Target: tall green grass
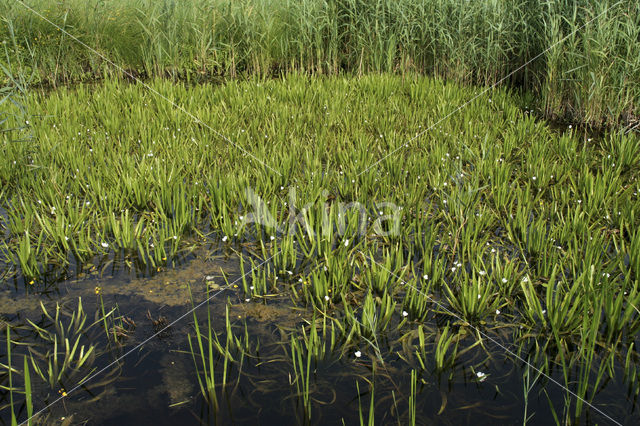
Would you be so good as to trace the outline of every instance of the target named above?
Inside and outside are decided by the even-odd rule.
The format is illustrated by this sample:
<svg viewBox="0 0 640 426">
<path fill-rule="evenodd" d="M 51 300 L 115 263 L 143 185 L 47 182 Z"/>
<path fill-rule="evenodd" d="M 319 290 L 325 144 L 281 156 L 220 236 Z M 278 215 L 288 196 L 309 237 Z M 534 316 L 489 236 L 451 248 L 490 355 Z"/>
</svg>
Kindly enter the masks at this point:
<svg viewBox="0 0 640 426">
<path fill-rule="evenodd" d="M 192 80 L 253 75 L 268 76 L 295 71 L 323 74 L 382 72 L 400 73 L 415 72 L 449 78 L 464 84 L 490 85 L 506 79 L 508 85 L 524 88 L 536 94 L 537 105 L 547 116 L 596 125 L 621 123 L 629 126 L 637 122 L 640 94 L 640 6 L 635 2 L 616 2 L 612 0 L 513 1 L 405 0 L 305 0 L 301 1 L 247 0 L 238 1 L 222 0 L 149 0 L 65 1 L 61 8 L 45 0 L 32 0 L 24 3 L 66 31 L 61 31 L 27 9 L 19 2 L 3 2 L 0 9 L 6 23 L 0 30 L 1 37 L 9 43 L 14 38 L 18 46 L 10 52 L 19 57 L 35 51 L 31 65 L 41 81 L 54 84 L 122 73 L 101 57 L 74 41 L 70 34 L 134 75 L 171 77 Z"/>
</svg>

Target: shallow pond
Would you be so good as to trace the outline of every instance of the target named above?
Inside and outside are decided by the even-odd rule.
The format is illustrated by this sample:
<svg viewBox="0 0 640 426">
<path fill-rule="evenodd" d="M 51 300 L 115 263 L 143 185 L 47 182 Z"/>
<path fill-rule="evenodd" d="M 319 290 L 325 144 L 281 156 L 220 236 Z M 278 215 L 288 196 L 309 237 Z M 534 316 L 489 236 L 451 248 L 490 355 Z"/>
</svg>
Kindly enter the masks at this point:
<svg viewBox="0 0 640 426">
<path fill-rule="evenodd" d="M 538 374 L 489 339 L 478 345 L 471 327 L 467 338 L 459 339 L 457 356 L 447 369 L 435 369 L 435 347 L 427 345 L 423 358 L 411 344 L 418 334 L 397 329 L 403 317 L 400 311 L 372 344 L 332 345 L 329 331 L 322 346 L 327 351 L 297 365 L 291 341 L 300 341 L 314 315 L 305 308 L 294 306 L 286 292 L 261 298 L 245 298 L 237 284 L 240 277 L 239 258 L 213 249 L 194 252 L 153 273 L 128 268 L 124 261 L 112 256 L 68 270 L 65 279 L 28 284 L 15 279 L 13 288 L 5 286 L 0 293 L 0 309 L 4 322 L 12 325 L 12 339 L 25 345 L 39 338 L 28 320 L 45 328 L 41 302 L 52 312 L 56 302 L 74 312 L 80 299 L 89 319 L 95 312 L 117 306 L 118 339 L 106 339 L 104 331 L 84 335 L 100 350 L 91 367 L 82 373 L 91 378 L 78 388 L 42 384 L 31 370 L 35 412 L 47 408 L 35 418 L 36 422 L 71 424 L 266 424 L 357 424 L 371 420 L 377 424 L 472 424 L 521 424 L 526 417 L 532 424 L 549 424 L 561 416 L 569 398 L 563 388 Z M 194 361 L 201 362 L 195 341 L 193 308 L 206 300 L 209 293 L 210 301 L 195 310 L 201 328 L 205 326 L 207 305 L 211 314 L 212 328 L 225 348 L 229 348 L 227 329 L 243 343 L 243 350 L 228 350 L 233 362 L 217 353 L 212 356 L 217 401 L 202 397 Z M 622 372 L 616 369 L 614 378 L 605 373 L 592 402 L 607 415 L 624 424 L 638 424 L 640 417 L 633 388 L 623 386 Z M 436 313 L 425 324 L 412 323 L 408 330 L 421 328 L 427 336 L 439 334 L 441 319 Z M 609 423 L 609 419 L 587 406 L 579 422 L 586 424 Z M 25 346 L 13 346 L 12 363 L 21 366 Z M 498 329 L 491 331 L 491 337 L 512 349 L 507 335 Z M 562 370 L 552 369 L 551 379 L 563 383 Z M 523 358 L 536 352 L 532 345 L 519 352 Z M 9 403 L 9 392 L 2 392 L 2 405 Z M 6 406 L 2 413 L 3 423 L 10 423 Z M 579 365 L 569 370 L 578 379 Z M 4 346 L 1 362 L 6 363 L 8 355 Z M 27 419 L 24 404 L 18 418 Z"/>
</svg>

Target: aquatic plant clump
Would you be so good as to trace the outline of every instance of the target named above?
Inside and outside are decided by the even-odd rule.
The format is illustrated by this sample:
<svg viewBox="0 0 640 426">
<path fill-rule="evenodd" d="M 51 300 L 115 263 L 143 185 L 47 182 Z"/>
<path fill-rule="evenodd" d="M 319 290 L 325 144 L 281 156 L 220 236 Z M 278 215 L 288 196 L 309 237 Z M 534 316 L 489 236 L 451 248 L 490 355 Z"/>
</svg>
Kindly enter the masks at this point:
<svg viewBox="0 0 640 426">
<path fill-rule="evenodd" d="M 218 414 L 226 409 L 222 399 L 236 397 L 247 383 L 259 383 L 266 393 L 283 391 L 256 376 L 260 368 L 285 378 L 292 395 L 284 400 L 298 422 L 315 421 L 330 386 L 331 366 L 346 366 L 368 380 L 351 380 L 343 394 L 354 397 L 350 409 L 362 423 L 372 421 L 382 407 L 400 421 L 415 422 L 420 412 L 436 413 L 447 409 L 446 398 L 434 409 L 422 397 L 441 380 L 507 387 L 508 380 L 496 373 L 499 361 L 527 367 L 522 379 L 528 410 L 542 399 L 559 423 L 570 423 L 588 416 L 622 418 L 636 402 L 599 403 L 603 387 L 608 402 L 620 383 L 637 393 L 637 331 L 640 326 L 638 272 L 640 268 L 639 184 L 640 140 L 632 133 L 585 134 L 569 126 L 555 130 L 533 115 L 526 100 L 501 89 L 488 93 L 412 74 L 329 78 L 291 75 L 279 81 L 254 80 L 193 86 L 156 79 L 150 86 L 177 105 L 187 105 L 196 120 L 139 85 L 110 79 L 101 86 L 82 86 L 32 94 L 28 102 L 36 144 L 26 157 L 15 144 L 1 141 L 0 188 L 3 263 L 11 267 L 10 277 L 30 291 L 44 291 L 52 270 L 65 272 L 97 259 L 118 259 L 151 275 L 164 273 L 174 258 L 209 247 L 240 262 L 237 277 L 202 276 L 209 291 L 224 296 L 188 316 L 192 323 L 182 349 L 188 352 L 204 403 Z M 121 324 L 104 327 L 112 343 L 126 346 Z M 147 314 L 155 332 L 162 332 L 169 320 Z M 395 384 L 395 368 L 406 373 L 406 389 Z M 45 374 L 41 365 L 30 364 L 31 376 Z M 470 99 L 474 100 L 447 120 L 440 120 Z M 270 328 L 255 323 L 268 318 L 275 324 Z M 274 310 L 276 301 L 287 309 Z"/>
</svg>

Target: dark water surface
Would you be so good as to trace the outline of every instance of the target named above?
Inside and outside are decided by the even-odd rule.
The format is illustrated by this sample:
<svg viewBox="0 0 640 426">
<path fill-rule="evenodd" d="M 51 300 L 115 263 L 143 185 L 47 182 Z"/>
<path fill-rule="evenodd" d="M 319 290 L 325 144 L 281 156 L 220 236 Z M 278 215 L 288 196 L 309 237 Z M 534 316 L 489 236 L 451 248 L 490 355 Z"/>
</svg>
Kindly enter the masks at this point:
<svg viewBox="0 0 640 426">
<path fill-rule="evenodd" d="M 52 271 L 33 285 L 14 277 L 0 289 L 0 312 L 4 321 L 12 325 L 12 339 L 26 344 L 37 337 L 27 320 L 42 325 L 41 300 L 50 312 L 55 312 L 55 302 L 74 310 L 79 297 L 90 321 L 102 304 L 107 309 L 117 306 L 117 314 L 127 319 L 126 334 L 119 345 L 109 344 L 103 330 L 87 336 L 103 351 L 94 361 L 95 373 L 129 351 L 126 356 L 56 403 L 64 387 L 52 389 L 31 371 L 35 411 L 54 403 L 36 418 L 39 424 L 93 424 L 112 425 L 135 424 L 225 424 L 250 425 L 314 424 L 357 424 L 367 422 L 373 393 L 375 424 L 409 424 L 411 400 L 415 399 L 416 424 L 522 424 L 526 416 L 531 424 L 555 424 L 554 413 L 562 421 L 564 408 L 569 401 L 572 414 L 577 400 L 546 377 L 539 377 L 525 399 L 523 376 L 528 367 L 488 340 L 463 353 L 451 369 L 436 373 L 432 353 L 428 353 L 425 369 L 417 368 L 410 352 L 404 351 L 397 327 L 402 318 L 399 314 L 377 341 L 383 363 L 370 345 L 364 344 L 331 354 L 313 365 L 309 387 L 311 414 L 306 416 L 302 396 L 298 393 L 291 355 L 291 332 L 306 326 L 313 313 L 291 305 L 291 299 L 283 295 L 246 301 L 237 287 L 212 292 L 209 307 L 214 327 L 224 345 L 226 329 L 225 309 L 229 304 L 229 318 L 234 335 L 240 337 L 247 333 L 252 348 L 241 362 L 227 365 L 226 386 L 222 389 L 224 359 L 217 356 L 215 365 L 218 402 L 217 411 L 202 398 L 187 335 L 194 335 L 194 317 L 190 313 L 166 330 L 161 330 L 207 298 L 206 285 L 224 285 L 241 277 L 237 255 L 225 256 L 215 249 L 191 253 L 159 270 L 129 268 L 124 259 L 113 255 L 66 271 Z M 614 420 L 623 424 L 640 424 L 635 388 L 624 384 L 621 369 L 615 368 L 613 378 L 606 372 L 592 402 Z M 578 424 L 607 424 L 612 422 L 586 405 Z M 13 365 L 22 368 L 24 347 L 13 348 Z M 200 325 L 205 325 L 207 304 L 196 310 Z M 411 397 L 411 368 L 417 371 L 415 396 Z M 554 369 L 551 378 L 564 384 L 563 371 Z M 9 392 L 1 391 L 0 407 L 9 403 Z M 7 407 L 1 411 L 3 424 L 11 424 Z M 6 339 L 0 354 L 0 362 L 7 364 Z M 436 329 L 439 320 L 436 316 L 423 327 Z M 580 365 L 569 370 L 577 384 Z M 471 335 L 465 341 L 470 346 L 477 340 Z M 27 419 L 23 406 L 18 419 Z M 479 371 L 487 375 L 481 381 L 478 376 Z M 530 370 L 533 382 L 537 372 Z"/>
</svg>

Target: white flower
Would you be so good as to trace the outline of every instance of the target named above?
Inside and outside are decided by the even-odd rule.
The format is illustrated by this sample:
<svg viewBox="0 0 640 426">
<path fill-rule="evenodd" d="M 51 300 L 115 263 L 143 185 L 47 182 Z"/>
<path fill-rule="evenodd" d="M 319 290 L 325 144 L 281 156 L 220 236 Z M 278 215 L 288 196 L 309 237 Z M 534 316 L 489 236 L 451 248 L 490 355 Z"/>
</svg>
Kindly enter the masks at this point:
<svg viewBox="0 0 640 426">
<path fill-rule="evenodd" d="M 487 274 L 486 273 L 485 271 L 479 271 L 479 275 L 483 276 Z"/>
<path fill-rule="evenodd" d="M 484 381 L 486 378 L 486 374 L 484 372 L 480 372 L 480 371 L 476 373 L 476 375 L 480 382 Z"/>
<path fill-rule="evenodd" d="M 223 236 L 222 241 L 225 242 L 229 239 L 228 238 L 225 234 L 225 236 Z"/>
<path fill-rule="evenodd" d="M 205 277 L 205 280 L 208 281 L 213 281 L 215 277 L 211 275 L 209 275 Z"/>
<path fill-rule="evenodd" d="M 502 282 L 505 283 L 509 282 L 508 281 L 506 278 L 502 278 Z"/>
<path fill-rule="evenodd" d="M 403 317 L 407 317 L 409 315 L 407 311 L 403 311 L 402 314 Z"/>
<path fill-rule="evenodd" d="M 325 301 L 329 301 L 330 299 L 331 298 L 327 295 L 324 296 Z"/>
<path fill-rule="evenodd" d="M 349 243 L 349 239 L 346 239 L 344 243 L 344 246 L 347 247 L 348 247 Z"/>
<path fill-rule="evenodd" d="M 542 310 L 542 313 L 543 315 L 546 314 L 546 310 Z"/>
<path fill-rule="evenodd" d="M 105 248 L 109 247 L 109 244 L 105 242 L 102 242 L 101 245 L 104 249 Z"/>
<path fill-rule="evenodd" d="M 354 353 L 357 358 L 360 358 L 362 355 L 361 351 L 357 350 L 359 351 L 357 351 Z"/>
<path fill-rule="evenodd" d="M 276 239 L 275 238 L 274 236 L 270 236 L 270 240 L 272 241 Z"/>
<path fill-rule="evenodd" d="M 250 298 L 246 298 L 245 301 L 246 302 L 250 302 L 251 299 Z"/>
<path fill-rule="evenodd" d="M 423 275 L 423 279 L 426 280 L 430 279 L 429 278 L 428 275 L 424 274 L 426 275 Z"/>
<path fill-rule="evenodd" d="M 499 315 L 500 314 L 500 310 L 496 309 L 495 313 L 496 311 L 496 315 Z"/>
<path fill-rule="evenodd" d="M 65 236 L 65 241 L 68 241 L 69 239 L 69 237 Z"/>
</svg>

